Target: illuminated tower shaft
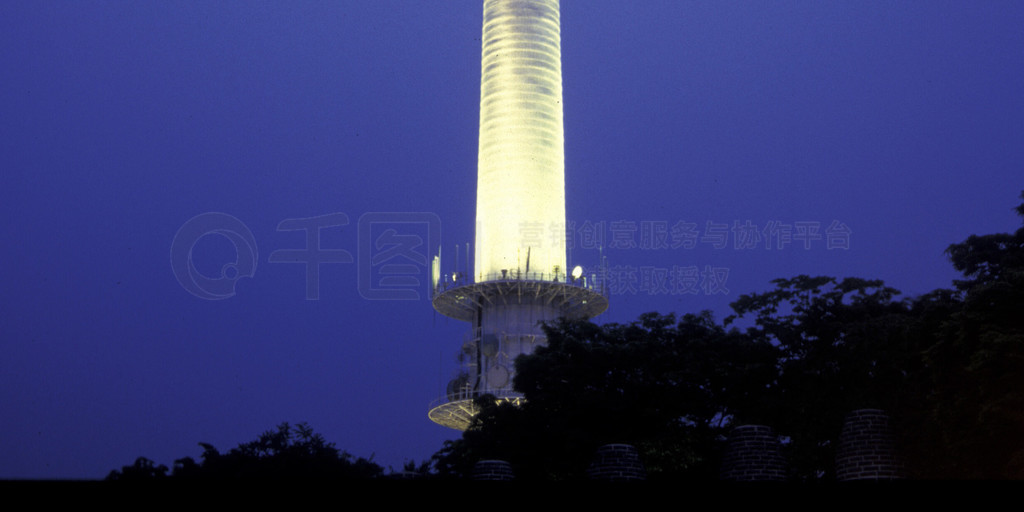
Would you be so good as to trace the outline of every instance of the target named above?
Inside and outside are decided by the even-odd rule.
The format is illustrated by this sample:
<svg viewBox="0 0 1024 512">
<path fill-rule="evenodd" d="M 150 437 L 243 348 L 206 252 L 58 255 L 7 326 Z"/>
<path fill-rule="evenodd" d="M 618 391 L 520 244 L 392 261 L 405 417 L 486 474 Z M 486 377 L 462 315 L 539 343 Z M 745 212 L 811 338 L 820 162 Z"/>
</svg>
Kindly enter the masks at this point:
<svg viewBox="0 0 1024 512">
<path fill-rule="evenodd" d="M 484 7 L 480 132 L 478 172 L 476 251 L 474 275 L 441 274 L 439 257 L 434 261 L 434 309 L 450 317 L 469 322 L 472 327 L 459 350 L 460 371 L 447 385 L 446 393 L 428 413 L 432 421 L 460 430 L 468 427 L 476 410 L 472 399 L 489 393 L 499 400 L 516 401 L 522 397 L 513 389 L 514 360 L 518 355 L 531 353 L 536 346 L 547 343 L 541 324 L 561 317 L 588 318 L 605 311 L 609 301 L 594 281 L 578 274 L 566 276 L 564 148 L 558 0 L 485 0 Z"/>
<path fill-rule="evenodd" d="M 566 272 L 565 236 L 553 237 L 553 233 L 564 232 L 565 214 L 564 147 L 560 45 L 559 5 L 557 0 L 487 0 L 484 7 L 477 207 L 475 278 L 480 281 L 500 279 L 503 271 L 553 275 Z"/>
</svg>

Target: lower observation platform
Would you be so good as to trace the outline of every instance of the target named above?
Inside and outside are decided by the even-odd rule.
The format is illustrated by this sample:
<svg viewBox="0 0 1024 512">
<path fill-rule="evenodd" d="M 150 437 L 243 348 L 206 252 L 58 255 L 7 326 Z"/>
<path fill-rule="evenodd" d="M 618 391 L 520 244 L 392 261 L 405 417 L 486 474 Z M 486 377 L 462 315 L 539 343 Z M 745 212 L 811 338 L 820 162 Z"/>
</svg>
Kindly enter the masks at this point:
<svg viewBox="0 0 1024 512">
<path fill-rule="evenodd" d="M 459 399 L 448 401 L 445 397 L 432 404 L 428 414 L 429 419 L 435 423 L 446 427 L 464 431 L 471 425 L 473 419 L 479 411 L 473 399 Z M 523 401 L 523 397 L 515 396 L 496 397 L 496 403 L 507 402 L 517 406 Z"/>
</svg>

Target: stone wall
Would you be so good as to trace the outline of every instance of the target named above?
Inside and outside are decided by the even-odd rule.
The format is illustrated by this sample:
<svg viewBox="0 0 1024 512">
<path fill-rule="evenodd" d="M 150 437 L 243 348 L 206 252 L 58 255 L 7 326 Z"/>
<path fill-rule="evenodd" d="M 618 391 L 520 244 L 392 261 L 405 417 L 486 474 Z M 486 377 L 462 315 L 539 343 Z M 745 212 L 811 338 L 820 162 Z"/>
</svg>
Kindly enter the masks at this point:
<svg viewBox="0 0 1024 512">
<path fill-rule="evenodd" d="M 724 454 L 720 476 L 722 480 L 743 481 L 782 481 L 787 479 L 787 464 L 782 452 L 779 438 L 770 427 L 761 425 L 742 425 L 733 429 L 728 438 L 728 443 Z"/>
<path fill-rule="evenodd" d="M 597 451 L 594 459 L 587 471 L 589 478 L 596 480 L 646 480 L 646 471 L 639 458 L 638 452 L 632 445 L 624 444 L 611 444 L 600 447 Z"/>
<path fill-rule="evenodd" d="M 846 415 L 840 436 L 836 459 L 837 480 L 841 481 L 870 479 L 875 480 L 903 479 L 905 472 L 904 467 L 898 456 L 889 417 L 884 411 L 876 409 L 858 409 Z"/>
</svg>

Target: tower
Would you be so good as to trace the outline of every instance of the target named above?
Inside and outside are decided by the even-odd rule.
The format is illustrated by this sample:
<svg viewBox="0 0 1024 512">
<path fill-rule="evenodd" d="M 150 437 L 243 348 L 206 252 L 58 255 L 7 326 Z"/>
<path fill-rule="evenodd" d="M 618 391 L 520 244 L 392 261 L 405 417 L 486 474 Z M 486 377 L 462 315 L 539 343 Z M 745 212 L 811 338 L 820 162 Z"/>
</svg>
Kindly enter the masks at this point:
<svg viewBox="0 0 1024 512">
<path fill-rule="evenodd" d="M 609 302 L 595 276 L 585 277 L 579 267 L 569 273 L 566 266 L 564 150 L 560 42 L 559 0 L 484 0 L 475 260 L 472 274 L 441 274 L 439 256 L 433 264 L 433 306 L 440 314 L 471 323 L 459 353 L 460 373 L 449 382 L 446 393 L 429 412 L 431 421 L 464 431 L 476 413 L 472 399 L 485 394 L 493 394 L 497 399 L 516 402 L 522 397 L 513 390 L 514 359 L 547 341 L 539 324 L 562 317 L 588 319 L 606 310 Z"/>
</svg>

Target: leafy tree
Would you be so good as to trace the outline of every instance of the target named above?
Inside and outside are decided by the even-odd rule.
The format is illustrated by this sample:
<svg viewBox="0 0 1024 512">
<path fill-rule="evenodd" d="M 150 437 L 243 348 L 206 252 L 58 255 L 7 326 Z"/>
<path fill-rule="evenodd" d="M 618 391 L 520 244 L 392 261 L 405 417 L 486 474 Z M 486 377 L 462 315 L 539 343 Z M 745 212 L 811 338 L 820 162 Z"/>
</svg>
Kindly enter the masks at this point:
<svg viewBox="0 0 1024 512">
<path fill-rule="evenodd" d="M 745 316 L 753 316 L 754 326 L 746 330 L 751 339 L 777 347 L 777 377 L 771 391 L 761 405 L 748 410 L 754 422 L 768 424 L 790 439 L 790 461 L 797 479 L 834 479 L 835 448 L 844 415 L 851 410 L 861 408 L 882 408 L 890 411 L 898 410 L 907 398 L 906 391 L 918 359 L 906 333 L 911 318 L 909 302 L 894 300 L 899 292 L 876 280 L 798 276 L 793 279 L 775 279 L 776 289 L 769 292 L 742 296 L 731 306 L 737 314 L 726 319 L 727 324 Z"/>
<path fill-rule="evenodd" d="M 265 432 L 256 440 L 242 444 L 226 453 L 222 453 L 209 443 L 200 443 L 204 450 L 199 464 L 189 456 L 175 461 L 172 477 L 181 479 L 196 478 L 349 478 L 371 478 L 380 476 L 383 472 L 382 468 L 370 460 L 362 458 L 355 459 L 348 453 L 340 451 L 305 423 L 294 425 L 283 423 L 275 429 Z M 123 468 L 121 472 L 113 471 L 107 478 L 113 480 L 164 476 L 167 470 L 166 466 L 152 467 L 152 462 L 140 457 L 133 466 Z"/>
<path fill-rule="evenodd" d="M 520 478 L 549 479 L 582 478 L 597 446 L 617 442 L 632 443 L 640 450 L 652 479 L 683 475 L 708 479 L 717 474 L 718 438 L 733 411 L 758 399 L 759 391 L 767 387 L 774 373 L 773 347 L 751 342 L 738 332 L 727 332 L 707 313 L 685 316 L 677 323 L 675 317 L 649 313 L 632 324 L 598 326 L 588 322 L 561 321 L 545 327 L 549 344 L 517 360 L 516 389 L 523 393 L 527 401 L 520 407 L 480 400 L 481 412 L 461 440 L 451 442 L 437 455 L 439 471 L 465 475 L 471 463 L 484 458 L 498 458 L 509 461 Z"/>
<path fill-rule="evenodd" d="M 1015 232 L 968 237 L 964 242 L 951 245 L 946 252 L 955 268 L 966 278 L 955 282 L 957 291 L 951 298 L 961 304 L 934 328 L 933 343 L 924 353 L 930 374 L 931 393 L 926 397 L 929 408 L 928 422 L 943 428 L 932 435 L 945 457 L 930 460 L 931 475 L 943 477 L 956 476 L 974 478 L 1024 478 L 1024 406 L 1024 259 L 1024 226 Z M 1024 203 L 1015 210 L 1024 219 Z"/>
<path fill-rule="evenodd" d="M 112 480 L 126 481 L 147 480 L 162 478 L 167 477 L 168 468 L 164 465 L 157 466 L 155 462 L 144 457 L 138 457 L 132 466 L 123 466 L 121 470 L 113 470 L 108 474 L 107 479 Z"/>
<path fill-rule="evenodd" d="M 483 410 L 461 440 L 450 442 L 436 456 L 440 473 L 466 475 L 476 460 L 497 458 L 509 461 L 519 477 L 543 479 L 582 478 L 595 449 L 604 443 L 625 442 L 637 446 L 652 478 L 716 479 L 723 436 L 734 424 L 768 424 L 787 437 L 794 478 L 809 480 L 834 478 L 835 447 L 844 415 L 852 409 L 870 407 L 898 412 L 897 420 L 916 425 L 927 412 L 921 405 L 930 388 L 924 380 L 923 348 L 933 340 L 930 323 L 945 317 L 959 302 L 942 291 L 917 300 L 896 300 L 900 293 L 879 281 L 800 276 L 776 281 L 775 291 L 742 296 L 732 305 L 736 313 L 719 326 L 709 313 L 686 315 L 677 323 L 674 316 L 648 313 L 632 324 L 598 326 L 588 322 L 558 322 L 547 327 L 548 345 L 518 359 L 515 386 L 527 399 L 521 408 L 484 399 L 477 404 Z M 744 331 L 725 327 L 741 321 L 753 324 Z"/>
<path fill-rule="evenodd" d="M 722 432 L 732 424 L 765 423 L 789 438 L 789 457 L 795 479 L 834 479 L 835 448 L 844 414 L 853 409 L 869 407 L 890 411 L 912 478 L 1024 478 L 1024 276 L 1024 227 L 1011 234 L 972 236 L 946 250 L 954 267 L 965 276 L 951 289 L 939 289 L 919 297 L 899 300 L 899 292 L 876 280 L 802 276 L 774 281 L 775 290 L 742 296 L 731 305 L 735 312 L 719 327 L 708 313 L 686 316 L 677 324 L 674 317 L 649 313 L 632 324 L 597 326 L 588 322 L 558 322 L 546 328 L 549 345 L 517 360 L 516 388 L 528 399 L 521 408 L 480 401 L 481 413 L 460 440 L 449 442 L 434 458 L 442 474 L 467 474 L 471 463 L 487 457 L 508 460 L 521 478 L 580 478 L 595 448 L 608 442 L 628 442 L 637 446 L 653 477 L 685 476 L 701 478 L 713 476 Z M 736 323 L 749 324 L 744 331 L 726 329 Z M 1024 218 L 1024 203 L 1015 209 Z"/>
</svg>

